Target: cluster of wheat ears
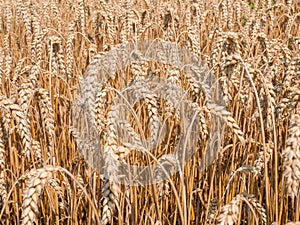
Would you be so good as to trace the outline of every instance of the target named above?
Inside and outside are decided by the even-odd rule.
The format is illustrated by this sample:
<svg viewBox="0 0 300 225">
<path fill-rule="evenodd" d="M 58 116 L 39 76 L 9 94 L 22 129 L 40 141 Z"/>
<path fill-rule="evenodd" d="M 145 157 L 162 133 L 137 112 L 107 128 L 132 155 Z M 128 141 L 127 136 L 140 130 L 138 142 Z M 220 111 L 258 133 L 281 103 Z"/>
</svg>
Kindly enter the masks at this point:
<svg viewBox="0 0 300 225">
<path fill-rule="evenodd" d="M 159 1 L 143 0 L 139 1 L 81 0 L 2 0 L 0 4 L 0 218 L 0 224 L 136 224 L 145 225 L 174 224 L 190 225 L 195 224 L 300 224 L 299 192 L 300 176 L 300 115 L 298 102 L 300 98 L 300 0 L 227 0 Z M 182 170 L 157 184 L 134 186 L 120 184 L 104 179 L 96 168 L 88 164 L 84 158 L 73 125 L 72 106 L 81 80 L 90 74 L 101 69 L 98 62 L 118 46 L 147 40 L 160 40 L 164 43 L 172 42 L 192 52 L 195 57 L 206 65 L 208 76 L 213 76 L 222 93 L 225 105 L 212 104 L 206 86 L 197 77 L 186 74 L 182 68 L 153 61 L 142 62 L 138 61 L 109 76 L 95 95 L 93 109 L 99 137 L 104 148 L 104 153 L 133 164 L 144 165 L 153 162 L 138 150 L 142 134 L 150 139 L 150 143 L 155 142 L 161 117 L 167 118 L 168 136 L 149 150 L 158 160 L 166 153 L 174 152 L 180 132 L 180 122 L 182 114 L 175 109 L 171 101 L 159 99 L 156 95 L 143 89 L 150 73 L 156 78 L 165 77 L 169 86 L 166 96 L 177 98 L 172 86 L 178 84 L 191 101 L 191 106 L 197 114 L 201 130 L 196 135 L 195 153 Z M 132 93 L 143 95 L 145 99 L 135 103 L 131 109 L 135 115 L 117 123 L 119 112 L 114 103 L 117 93 L 134 81 L 138 87 Z M 213 115 L 224 121 L 224 130 L 215 159 L 204 168 L 200 165 L 212 131 Z M 118 139 L 118 129 L 125 131 L 132 146 L 121 146 Z M 106 61 L 108 67 L 114 62 Z M 138 118 L 139 124 L 133 123 Z"/>
</svg>

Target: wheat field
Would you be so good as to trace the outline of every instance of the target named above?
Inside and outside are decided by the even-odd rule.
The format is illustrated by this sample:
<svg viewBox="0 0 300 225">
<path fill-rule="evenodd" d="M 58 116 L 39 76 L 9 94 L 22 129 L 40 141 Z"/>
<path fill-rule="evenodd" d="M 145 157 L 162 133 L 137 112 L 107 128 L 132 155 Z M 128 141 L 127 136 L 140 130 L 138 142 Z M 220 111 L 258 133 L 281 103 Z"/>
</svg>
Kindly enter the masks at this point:
<svg viewBox="0 0 300 225">
<path fill-rule="evenodd" d="M 300 224 L 299 192 L 300 182 L 300 108 L 300 0 L 232 0 L 154 1 L 74 0 L 1 0 L 0 5 L 0 210 L 0 224 L 103 224 L 171 225 L 234 224 L 279 224 Z M 73 115 L 73 106 L 82 80 L 101 69 L 99 62 L 117 48 L 128 44 L 159 39 L 163 43 L 173 43 L 187 50 L 206 66 L 200 75 L 207 74 L 215 78 L 215 83 L 220 88 L 224 106 L 211 103 L 210 88 L 196 77 L 201 73 L 191 76 L 176 66 L 153 61 L 143 62 L 138 61 L 109 76 L 93 96 L 91 107 L 95 117 L 97 133 L 107 155 L 137 165 L 144 165 L 155 162 L 139 152 L 142 136 L 150 138 L 150 144 L 156 141 L 160 117 L 167 117 L 168 137 L 149 149 L 157 161 L 166 153 L 174 152 L 179 134 L 181 114 L 168 99 L 179 98 L 171 85 L 179 85 L 189 100 L 191 108 L 197 113 L 200 130 L 193 136 L 194 154 L 181 171 L 156 184 L 133 186 L 117 183 L 103 177 L 97 168 L 86 162 L 74 127 L 77 121 Z M 136 86 L 128 91 L 145 96 L 143 101 L 136 102 L 131 109 L 135 114 L 119 124 L 133 142 L 130 147 L 121 145 L 117 137 L 121 129 L 116 129 L 118 108 L 113 105 L 118 92 L 133 82 Z M 202 169 L 201 164 L 213 130 L 214 118 L 219 118 L 225 123 L 215 159 Z M 144 90 L 149 73 L 156 79 L 164 78 L 169 86 L 166 92 L 166 101 Z M 108 60 L 107 67 L 114 65 Z"/>
</svg>

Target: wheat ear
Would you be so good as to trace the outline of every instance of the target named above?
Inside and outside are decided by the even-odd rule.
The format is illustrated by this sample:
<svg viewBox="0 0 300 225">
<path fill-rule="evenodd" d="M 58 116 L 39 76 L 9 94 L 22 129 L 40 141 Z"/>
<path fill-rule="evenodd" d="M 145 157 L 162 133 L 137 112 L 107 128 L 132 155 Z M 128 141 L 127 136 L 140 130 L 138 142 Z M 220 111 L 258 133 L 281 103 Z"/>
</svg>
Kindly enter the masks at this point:
<svg viewBox="0 0 300 225">
<path fill-rule="evenodd" d="M 261 223 L 265 225 L 267 224 L 266 210 L 264 208 L 253 195 L 250 195 L 246 193 L 245 193 L 237 195 L 229 204 L 228 204 L 224 206 L 220 209 L 220 213 L 218 217 L 217 218 L 217 224 L 222 225 L 232 225 L 238 222 L 238 219 L 240 215 L 240 211 L 239 208 L 241 204 L 243 201 L 248 204 L 248 205 L 252 211 L 256 219 L 256 215 L 258 214 L 261 220 Z"/>
<path fill-rule="evenodd" d="M 117 144 L 116 124 L 117 116 L 116 107 L 112 107 L 111 111 L 108 112 L 106 123 L 107 129 L 107 135 L 106 133 L 107 142 L 104 148 L 105 161 L 105 165 L 108 172 L 114 169 L 116 165 L 114 165 L 112 158 L 119 159 Z M 119 204 L 119 188 L 117 184 L 110 181 L 106 179 L 104 182 L 103 192 L 102 197 L 103 195 L 102 204 L 103 206 L 101 220 L 103 225 L 110 223 L 113 217 L 116 208 Z M 110 176 L 112 174 L 107 174 Z"/>
<path fill-rule="evenodd" d="M 4 137 L 3 133 L 2 124 L 0 124 L 0 195 L 2 202 L 6 201 L 7 197 L 6 181 L 5 172 L 5 164 L 6 166 L 5 159 L 5 152 Z"/>
<path fill-rule="evenodd" d="M 297 196 L 298 195 L 300 178 L 300 115 L 298 114 L 294 114 L 291 118 L 291 123 L 289 127 L 289 136 L 287 140 L 287 146 L 285 150 L 283 152 L 283 159 L 284 175 L 286 179 L 286 183 L 285 185 L 287 193 L 287 194 L 293 198 Z"/>
<path fill-rule="evenodd" d="M 39 101 L 39 104 L 45 132 L 48 134 L 49 148 L 50 152 L 52 150 L 54 142 L 55 131 L 54 122 L 54 112 L 49 95 L 49 94 L 45 89 L 41 88 L 40 88 L 36 90 L 36 95 Z"/>
<path fill-rule="evenodd" d="M 244 144 L 245 144 L 244 134 L 243 133 L 239 127 L 239 126 L 232 116 L 231 117 L 231 113 L 226 110 L 223 106 L 221 106 L 211 103 L 212 104 L 208 104 L 207 107 L 208 108 L 210 112 L 223 119 L 226 123 L 233 131 L 237 136 L 243 145 Z"/>
<path fill-rule="evenodd" d="M 28 175 L 27 174 L 26 186 L 23 192 L 22 214 L 21 216 L 22 224 L 23 225 L 30 225 L 35 223 L 37 215 L 39 211 L 38 206 L 39 197 L 46 183 L 53 177 L 53 173 L 57 171 L 56 167 L 50 166 L 46 166 L 46 167 L 38 169 L 34 169 L 30 171 Z"/>
<path fill-rule="evenodd" d="M 12 100 L 2 96 L 0 96 L 0 111 L 1 111 L 5 114 L 4 117 L 10 117 L 12 116 L 15 120 L 17 124 L 17 128 L 20 134 L 22 143 L 24 148 L 22 152 L 22 154 L 28 157 L 29 157 L 30 154 L 31 142 L 32 141 L 30 129 L 29 122 L 25 115 L 23 111 L 18 104 L 15 104 Z M 6 129 L 11 129 L 8 127 L 6 127 Z"/>
</svg>

